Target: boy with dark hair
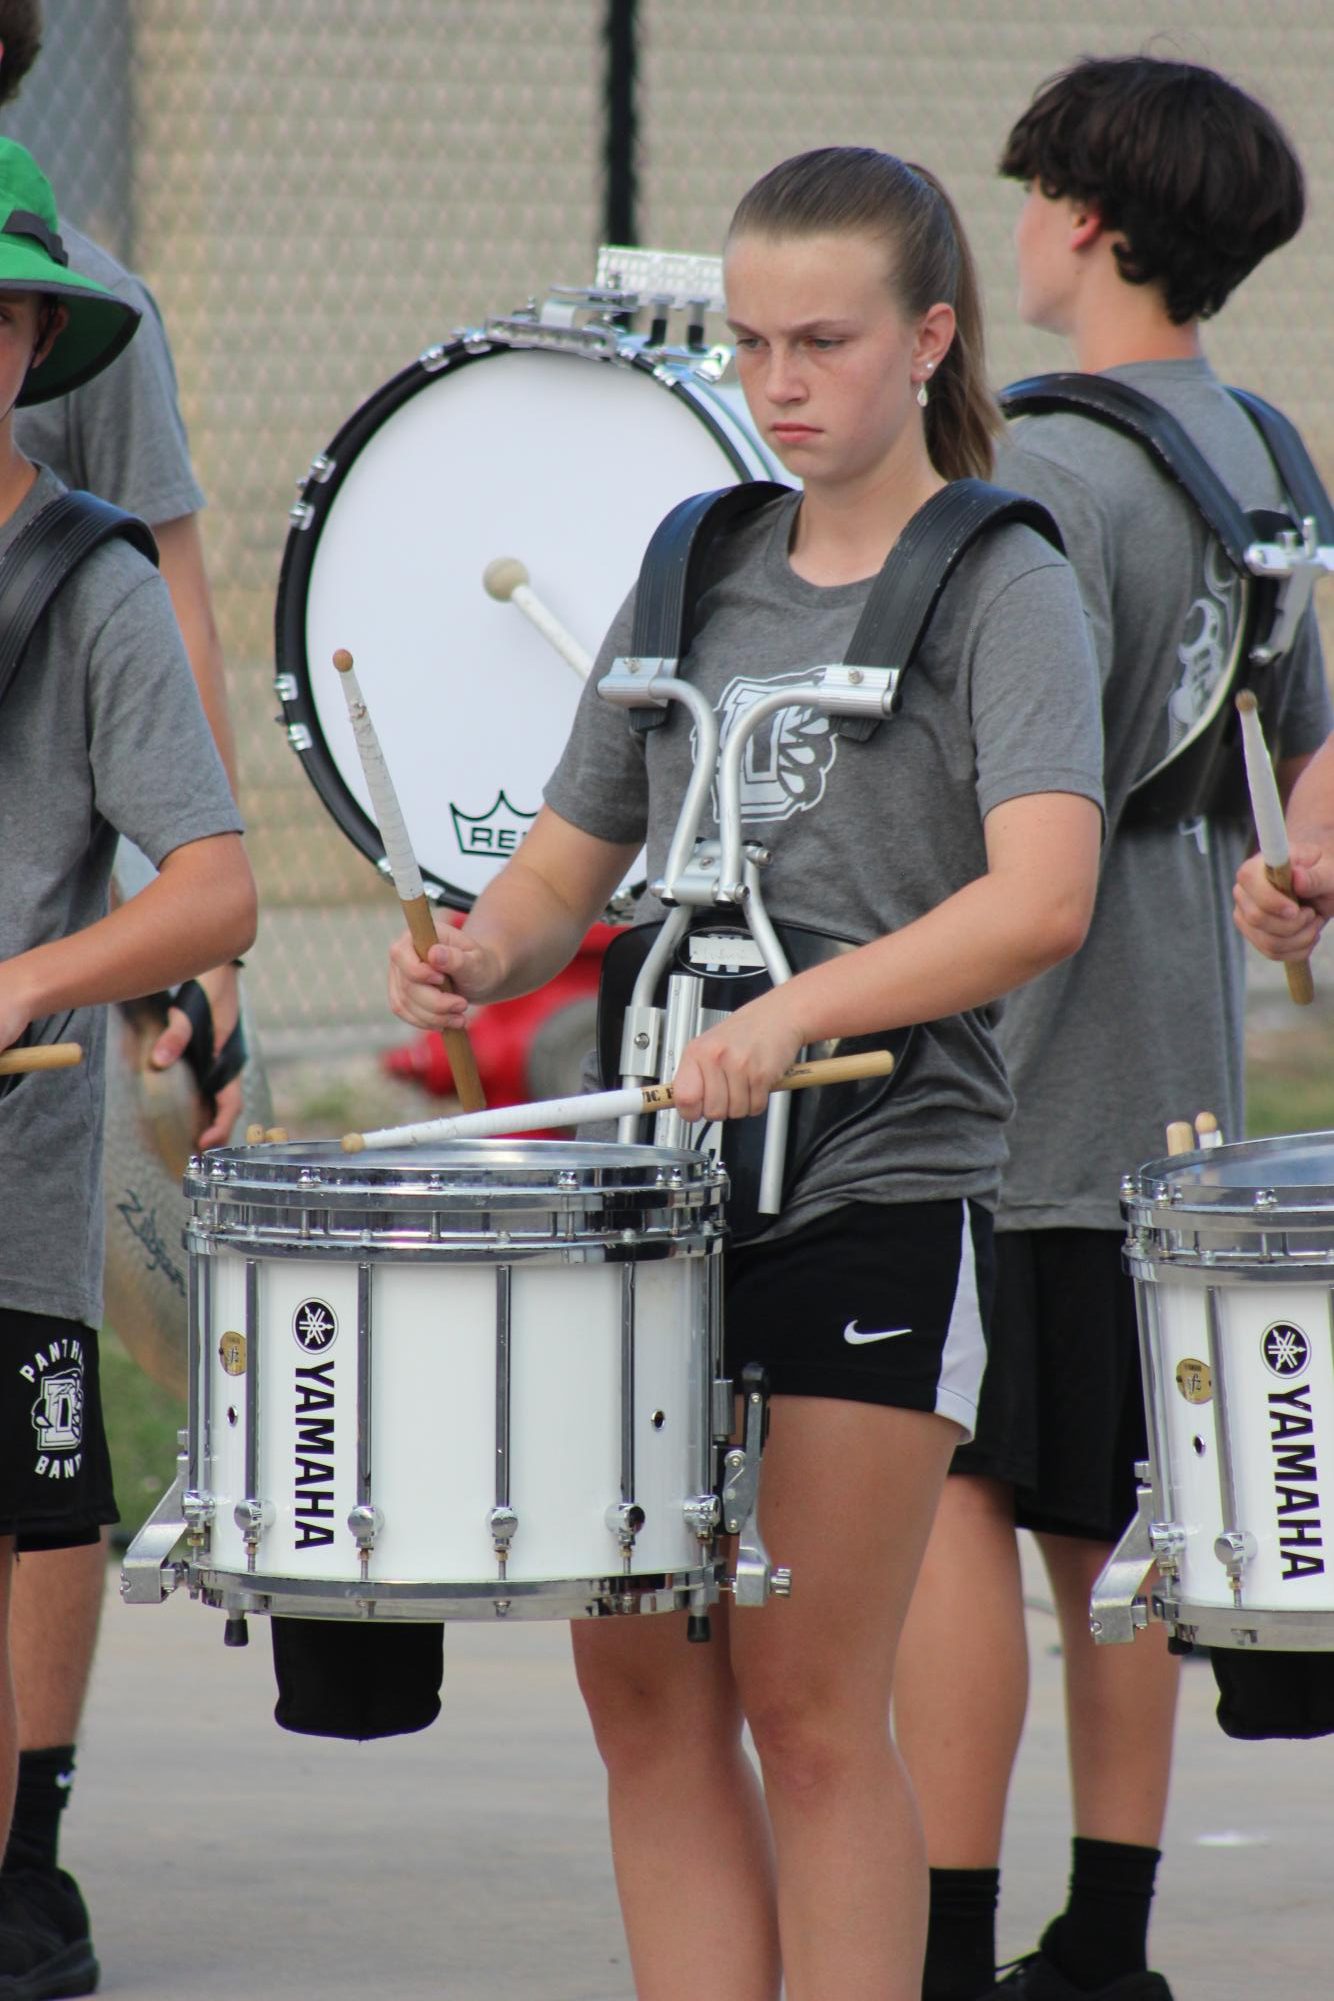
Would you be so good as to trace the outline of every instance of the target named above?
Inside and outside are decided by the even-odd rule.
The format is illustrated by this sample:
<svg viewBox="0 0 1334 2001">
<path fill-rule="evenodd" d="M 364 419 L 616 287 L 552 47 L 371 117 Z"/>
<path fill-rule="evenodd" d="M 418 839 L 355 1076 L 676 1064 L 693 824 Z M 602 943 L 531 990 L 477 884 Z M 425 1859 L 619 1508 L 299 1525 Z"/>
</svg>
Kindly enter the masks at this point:
<svg viewBox="0 0 1334 2001">
<path fill-rule="evenodd" d="M 77 1039 L 87 1052 L 82 1068 L 15 1078 L 0 1102 L 0 1546 L 0 1835 L 7 1835 L 15 1781 L 16 1713 L 9 1665 L 8 1618 L 15 1552 L 96 1546 L 102 1525 L 117 1518 L 98 1400 L 97 1329 L 101 1313 L 102 1204 L 100 1182 L 106 1002 L 156 991 L 246 950 L 255 932 L 255 895 L 229 787 L 204 720 L 165 587 L 146 557 L 118 538 L 95 548 L 68 576 L 38 624 L 4 693 L 0 746 L 0 794 L 5 810 L 5 868 L 0 880 L 0 1045 Z M 138 312 L 68 266 L 49 184 L 23 147 L 0 139 L 0 580 L 14 547 L 63 491 L 55 475 L 25 459 L 14 441 L 14 411 L 64 394 L 108 365 L 136 331 Z M 0 1990 L 17 2001 L 92 1992 L 98 1972 L 86 1935 L 71 1938 L 44 1898 L 64 1896 L 68 1883 L 53 1868 L 35 1887 L 21 1870 L 0 1880 Z M 118 833 L 134 838 L 159 871 L 141 894 L 108 912 L 108 888 Z"/>
<path fill-rule="evenodd" d="M 997 1220 L 998 1294 L 976 1438 L 956 1455 L 905 1636 L 895 1717 L 926 1821 L 933 1910 L 924 1992 L 930 2001 L 970 2001 L 992 1993 L 1035 2001 L 1171 2001 L 1165 1979 L 1146 1969 L 1147 1926 L 1169 1779 L 1177 1674 L 1160 1629 L 1124 1647 L 1096 1648 L 1087 1626 L 1090 1590 L 1135 1506 L 1134 1463 L 1145 1451 L 1133 1291 L 1121 1267 L 1120 1176 L 1161 1152 L 1164 1120 L 1207 1107 L 1233 1138 L 1241 1134 L 1245 955 L 1231 921 L 1231 884 L 1249 844 L 1249 826 L 1219 808 L 1153 822 L 1136 809 L 1135 784 L 1197 729 L 1240 641 L 1246 589 L 1189 497 L 1137 439 L 1068 409 L 1024 419 L 998 454 L 997 481 L 1040 498 L 1055 515 L 1080 582 L 1104 674 L 1107 828 L 1097 910 L 1082 952 L 1010 999 L 1000 1033 L 1018 1104 Z M 1021 316 L 1072 341 L 1079 370 L 1136 389 L 1174 417 L 1241 507 L 1291 510 L 1259 431 L 1208 367 L 1199 328 L 1264 256 L 1296 234 L 1304 213 L 1301 165 L 1271 114 L 1223 77 L 1193 64 L 1129 57 L 1085 60 L 1045 84 L 1007 139 L 1000 171 L 1027 186 L 1016 234 Z M 1003 1812 L 1028 1692 L 1016 1525 L 1036 1532 L 1060 1616 L 1075 1826 L 1068 1907 L 996 1987 L 994 1938 Z M 1316 628 L 1308 609 L 1282 668 L 1265 724 L 1287 786 L 1323 739 L 1330 719 Z"/>
</svg>

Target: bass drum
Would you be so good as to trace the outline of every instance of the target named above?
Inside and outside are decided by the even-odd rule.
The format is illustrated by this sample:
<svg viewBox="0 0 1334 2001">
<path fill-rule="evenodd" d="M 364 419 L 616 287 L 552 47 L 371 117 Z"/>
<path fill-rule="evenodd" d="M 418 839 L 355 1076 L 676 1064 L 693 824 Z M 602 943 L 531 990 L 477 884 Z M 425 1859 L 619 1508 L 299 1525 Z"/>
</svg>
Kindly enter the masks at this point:
<svg viewBox="0 0 1334 2001">
<path fill-rule="evenodd" d="M 188 1383 L 187 1262 L 183 1238 L 191 1209 L 181 1182 L 193 1147 L 195 1092 L 184 1063 L 162 1073 L 147 1068 L 146 1056 L 162 1025 L 146 1009 L 133 1005 L 110 1010 L 107 1039 L 104 1168 L 106 1243 L 104 1280 L 105 1321 L 135 1361 L 157 1385 L 184 1400 Z M 241 1073 L 244 1124 L 271 1125 L 274 1114 L 253 1025 L 242 1004 L 250 1057 Z"/>
<path fill-rule="evenodd" d="M 530 826 L 573 718 L 582 681 L 515 606 L 487 596 L 482 573 L 498 557 L 522 561 L 534 592 L 591 656 L 633 583 L 650 534 L 674 504 L 692 493 L 755 478 L 787 478 L 758 439 L 738 391 L 704 381 L 687 363 L 647 359 L 629 335 L 611 356 L 513 347 L 472 335 L 429 352 L 379 390 L 345 425 L 310 469 L 284 553 L 276 613 L 277 686 L 290 739 L 326 808 L 359 849 L 378 864 L 383 854 L 332 654 L 346 647 L 354 657 L 429 892 L 456 909 L 467 909 Z M 641 861 L 625 886 L 643 880 Z"/>
</svg>

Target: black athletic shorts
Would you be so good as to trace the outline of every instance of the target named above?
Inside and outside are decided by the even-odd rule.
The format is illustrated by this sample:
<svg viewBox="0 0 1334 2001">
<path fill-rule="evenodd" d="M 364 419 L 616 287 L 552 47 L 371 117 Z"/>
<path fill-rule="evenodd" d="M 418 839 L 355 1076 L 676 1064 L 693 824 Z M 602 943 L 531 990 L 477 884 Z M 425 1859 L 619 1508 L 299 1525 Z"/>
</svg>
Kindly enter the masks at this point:
<svg viewBox="0 0 1334 2001">
<path fill-rule="evenodd" d="M 0 1535 L 15 1535 L 19 1552 L 80 1546 L 98 1541 L 101 1527 L 118 1519 L 101 1406 L 97 1332 L 73 1321 L 0 1308 Z"/>
<path fill-rule="evenodd" d="M 748 1361 L 765 1363 L 774 1394 L 830 1397 L 939 1413 L 955 1421 L 971 1437 L 985 1360 L 993 1278 L 991 1215 L 975 1204 L 957 1199 L 914 1204 L 849 1204 L 782 1238 L 726 1251 L 725 1346 L 727 1372 L 735 1381 Z"/>
<path fill-rule="evenodd" d="M 1016 1523 L 1031 1529 L 1107 1542 L 1116 1542 L 1136 1509 L 1135 1461 L 1148 1456 L 1133 1284 L 1122 1265 L 1122 1233 L 1088 1228 L 1001 1232 L 996 1237 L 997 1284 L 989 1360 L 974 1439 L 955 1454 L 952 1472 L 992 1476 L 1015 1487 Z"/>
</svg>

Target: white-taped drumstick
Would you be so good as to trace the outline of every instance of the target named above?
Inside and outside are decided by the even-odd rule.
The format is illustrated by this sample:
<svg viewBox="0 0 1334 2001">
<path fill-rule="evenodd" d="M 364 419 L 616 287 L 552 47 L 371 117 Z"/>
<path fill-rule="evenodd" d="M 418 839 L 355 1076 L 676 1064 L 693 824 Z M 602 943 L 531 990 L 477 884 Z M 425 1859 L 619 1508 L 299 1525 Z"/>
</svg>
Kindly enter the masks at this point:
<svg viewBox="0 0 1334 2001">
<path fill-rule="evenodd" d="M 1169 1123 L 1166 1129 L 1166 1143 L 1169 1156 L 1176 1156 L 1194 1151 L 1196 1135 L 1189 1121 L 1181 1120 Z"/>
<path fill-rule="evenodd" d="M 531 587 L 528 570 L 518 558 L 500 557 L 488 563 L 481 579 L 486 592 L 500 602 L 512 602 L 582 679 L 588 679 L 594 661 L 542 601 Z"/>
<path fill-rule="evenodd" d="M 0 1076 L 72 1067 L 82 1063 L 83 1051 L 81 1044 L 72 1042 L 26 1045 L 0 1052 Z"/>
<path fill-rule="evenodd" d="M 635 1087 L 499 1108 L 484 1113 L 451 1117 L 345 1136 L 341 1144 L 345 1152 L 415 1146 L 445 1140 L 492 1137 L 607 1120 L 668 1109 L 674 1104 L 674 1090 L 671 1084 Z M 893 1056 L 886 1050 L 871 1050 L 850 1055 L 809 1061 L 793 1065 L 773 1088 L 791 1090 L 887 1075 L 893 1070 Z"/>
<path fill-rule="evenodd" d="M 351 654 L 342 648 L 333 654 L 333 664 L 339 675 L 388 867 L 416 949 L 422 960 L 439 938 L 396 794 L 372 720 L 358 683 Z M 486 1102 L 466 1029 L 444 1029 L 443 1037 L 458 1096 L 468 1112 L 483 1109 Z"/>
<path fill-rule="evenodd" d="M 1286 895 L 1292 896 L 1292 876 L 1287 835 L 1282 806 L 1254 694 L 1245 689 L 1236 695 L 1236 705 L 1241 721 L 1244 756 L 1259 849 L 1269 881 Z M 1284 961 L 1289 994 L 1295 1004 L 1306 1005 L 1314 1000 L 1314 984 L 1308 960 Z"/>
<path fill-rule="evenodd" d="M 1202 1111 L 1195 1117 L 1194 1126 L 1198 1148 L 1202 1150 L 1208 1150 L 1222 1145 L 1223 1137 L 1216 1115 L 1208 1111 Z"/>
</svg>

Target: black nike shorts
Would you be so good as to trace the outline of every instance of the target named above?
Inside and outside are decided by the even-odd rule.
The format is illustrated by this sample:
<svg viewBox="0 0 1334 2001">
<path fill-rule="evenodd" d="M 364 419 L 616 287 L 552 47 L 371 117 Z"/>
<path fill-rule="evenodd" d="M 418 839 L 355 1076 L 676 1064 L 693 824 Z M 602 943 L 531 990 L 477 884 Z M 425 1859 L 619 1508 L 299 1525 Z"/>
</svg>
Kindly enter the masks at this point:
<svg viewBox="0 0 1334 2001">
<path fill-rule="evenodd" d="M 830 1397 L 939 1413 L 972 1435 L 983 1371 L 994 1278 L 991 1215 L 965 1199 L 919 1203 L 846 1205 L 777 1240 L 726 1251 L 725 1348 L 727 1373 L 736 1379 L 747 1362 L 763 1362 L 774 1394 Z"/>
<path fill-rule="evenodd" d="M 19 1552 L 81 1546 L 98 1541 L 101 1527 L 118 1519 L 102 1415 L 97 1332 L 74 1321 L 0 1308 L 0 1536 L 16 1536 Z"/>
<path fill-rule="evenodd" d="M 1122 1262 L 1123 1232 L 1065 1228 L 1000 1233 L 996 1240 L 997 1285 L 990 1358 L 974 1440 L 955 1454 L 951 1472 L 987 1476 L 1014 1487 L 1016 1524 L 1034 1530 L 1114 1544 L 1136 1509 L 1135 1463 L 1148 1455 L 1134 1290 Z"/>
</svg>

